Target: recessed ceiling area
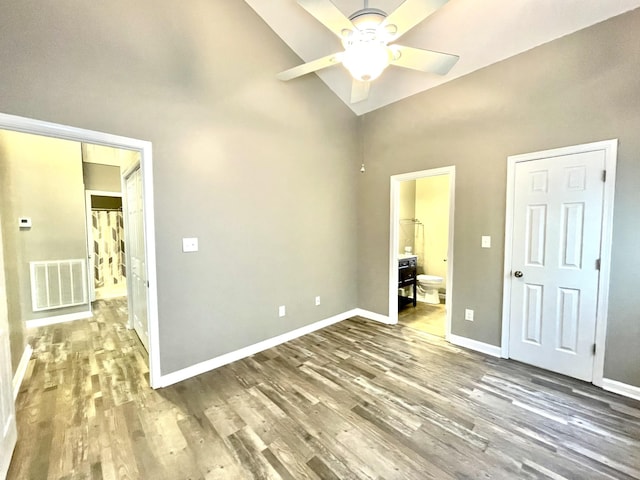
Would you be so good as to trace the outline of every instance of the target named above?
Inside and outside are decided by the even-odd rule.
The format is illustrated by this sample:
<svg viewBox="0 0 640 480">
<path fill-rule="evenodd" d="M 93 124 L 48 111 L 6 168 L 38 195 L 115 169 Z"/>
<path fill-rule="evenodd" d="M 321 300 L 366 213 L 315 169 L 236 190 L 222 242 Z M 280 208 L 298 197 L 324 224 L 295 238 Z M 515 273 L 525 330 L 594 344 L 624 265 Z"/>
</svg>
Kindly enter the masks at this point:
<svg viewBox="0 0 640 480">
<path fill-rule="evenodd" d="M 350 104 L 352 80 L 346 69 L 340 64 L 309 75 L 318 75 L 337 96 L 358 115 L 361 115 L 457 78 L 535 47 L 636 8 L 640 7 L 640 0 L 610 0 L 602 1 L 565 0 L 451 0 L 398 40 L 399 44 L 458 55 L 460 59 L 446 77 L 390 66 L 371 85 L 368 100 Z M 340 40 L 299 5 L 296 0 L 244 0 L 301 59 L 301 64 L 343 50 Z M 333 0 L 334 5 L 347 17 L 365 6 L 361 0 Z M 367 6 L 391 13 L 401 4 L 402 0 L 370 0 Z M 281 65 L 281 71 L 297 65 Z"/>
</svg>

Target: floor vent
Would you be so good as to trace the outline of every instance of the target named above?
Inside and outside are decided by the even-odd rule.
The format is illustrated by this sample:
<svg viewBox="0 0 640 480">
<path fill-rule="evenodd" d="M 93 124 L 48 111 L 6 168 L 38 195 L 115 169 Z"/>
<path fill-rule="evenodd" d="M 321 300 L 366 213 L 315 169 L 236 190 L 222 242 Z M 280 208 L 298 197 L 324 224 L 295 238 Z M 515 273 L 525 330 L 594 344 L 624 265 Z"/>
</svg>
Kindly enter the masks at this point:
<svg viewBox="0 0 640 480">
<path fill-rule="evenodd" d="M 82 259 L 39 262 L 30 262 L 32 307 L 34 311 L 40 311 L 79 305 L 87 303 L 86 262 Z"/>
</svg>

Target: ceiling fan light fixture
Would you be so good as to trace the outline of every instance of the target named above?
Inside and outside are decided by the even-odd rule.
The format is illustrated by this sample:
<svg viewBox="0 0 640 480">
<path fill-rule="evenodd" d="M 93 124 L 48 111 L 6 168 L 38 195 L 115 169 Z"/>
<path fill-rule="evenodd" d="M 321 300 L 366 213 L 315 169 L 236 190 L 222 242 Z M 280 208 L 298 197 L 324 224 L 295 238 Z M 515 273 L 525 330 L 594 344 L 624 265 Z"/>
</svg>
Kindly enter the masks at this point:
<svg viewBox="0 0 640 480">
<path fill-rule="evenodd" d="M 389 48 L 383 43 L 375 42 L 357 42 L 350 45 L 345 51 L 342 58 L 342 63 L 354 79 L 360 81 L 371 81 L 379 77 L 389 64 L 392 58 Z"/>
<path fill-rule="evenodd" d="M 397 67 L 442 75 L 447 74 L 459 58 L 458 56 L 434 51 L 392 44 L 396 40 L 425 19 L 449 0 L 403 0 L 397 8 L 388 15 L 385 11 L 369 7 L 369 0 L 364 0 L 364 8 L 356 11 L 348 17 L 334 4 L 333 0 L 297 0 L 298 4 L 340 39 L 344 50 L 302 64 L 277 74 L 278 79 L 286 81 L 342 63 L 352 76 L 350 104 L 366 101 L 371 87 L 371 82 L 380 76 L 390 64 Z"/>
</svg>

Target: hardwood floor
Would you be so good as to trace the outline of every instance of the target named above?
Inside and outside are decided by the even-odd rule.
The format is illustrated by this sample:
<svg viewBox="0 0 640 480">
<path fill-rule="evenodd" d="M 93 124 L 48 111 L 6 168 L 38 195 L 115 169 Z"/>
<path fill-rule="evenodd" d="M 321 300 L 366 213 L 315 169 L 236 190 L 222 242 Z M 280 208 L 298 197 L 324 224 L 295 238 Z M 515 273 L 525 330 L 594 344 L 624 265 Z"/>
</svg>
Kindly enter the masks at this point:
<svg viewBox="0 0 640 480">
<path fill-rule="evenodd" d="M 126 307 L 121 300 L 97 301 L 94 319 L 40 328 L 34 339 L 34 353 L 17 401 L 20 438 L 8 479 L 303 479 L 640 479 L 640 403 L 603 391 L 591 385 L 516 363 L 457 348 L 432 335 L 404 326 L 388 326 L 354 318 L 157 392 L 148 388 L 145 355 L 133 332 L 123 327 Z"/>
</svg>

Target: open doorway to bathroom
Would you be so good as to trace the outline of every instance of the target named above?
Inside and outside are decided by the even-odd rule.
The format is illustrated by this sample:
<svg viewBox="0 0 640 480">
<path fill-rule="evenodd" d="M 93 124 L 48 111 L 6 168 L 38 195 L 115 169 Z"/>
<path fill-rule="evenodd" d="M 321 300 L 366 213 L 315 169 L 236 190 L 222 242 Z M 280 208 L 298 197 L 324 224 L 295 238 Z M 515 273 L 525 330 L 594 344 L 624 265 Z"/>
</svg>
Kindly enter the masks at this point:
<svg viewBox="0 0 640 480">
<path fill-rule="evenodd" d="M 398 313 L 398 323 L 441 337 L 448 338 L 450 333 L 450 314 L 453 258 L 453 209 L 455 167 L 447 167 L 394 176 L 391 179 L 391 226 L 390 309 L 394 307 Z"/>
<path fill-rule="evenodd" d="M 127 296 L 125 249 L 125 240 L 122 193 L 87 191 L 87 232 L 89 249 L 89 275 L 90 301 Z"/>
</svg>

